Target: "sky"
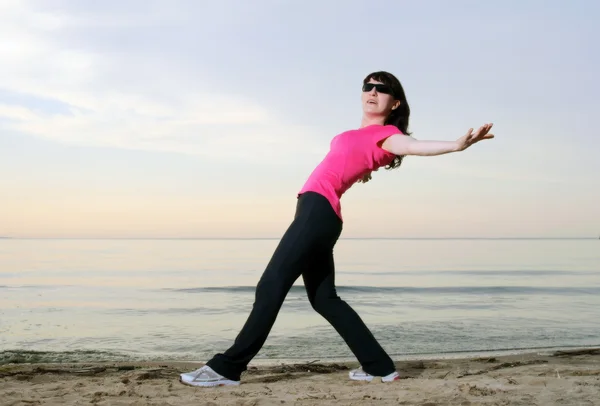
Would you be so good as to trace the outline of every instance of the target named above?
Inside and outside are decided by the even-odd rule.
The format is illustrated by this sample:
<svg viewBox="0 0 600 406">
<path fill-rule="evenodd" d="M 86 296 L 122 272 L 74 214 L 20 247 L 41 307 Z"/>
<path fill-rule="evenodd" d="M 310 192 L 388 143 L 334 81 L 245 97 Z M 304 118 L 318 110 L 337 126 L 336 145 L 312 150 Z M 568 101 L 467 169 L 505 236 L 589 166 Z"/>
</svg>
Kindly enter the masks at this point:
<svg viewBox="0 0 600 406">
<path fill-rule="evenodd" d="M 149 238 L 280 237 L 293 218 L 298 190 L 327 152 L 331 137 L 361 125 L 361 80 L 372 71 L 385 70 L 394 73 L 403 83 L 411 110 L 410 130 L 416 139 L 456 140 L 471 128 L 493 121 L 495 138 L 458 153 L 429 157 L 408 156 L 399 169 L 377 171 L 368 184 L 356 184 L 342 197 L 343 237 L 596 237 L 600 236 L 600 135 L 592 117 L 600 110 L 600 54 L 598 50 L 600 3 L 593 1 L 381 1 L 243 1 L 145 0 L 115 1 L 0 0 L 0 237 Z"/>
</svg>

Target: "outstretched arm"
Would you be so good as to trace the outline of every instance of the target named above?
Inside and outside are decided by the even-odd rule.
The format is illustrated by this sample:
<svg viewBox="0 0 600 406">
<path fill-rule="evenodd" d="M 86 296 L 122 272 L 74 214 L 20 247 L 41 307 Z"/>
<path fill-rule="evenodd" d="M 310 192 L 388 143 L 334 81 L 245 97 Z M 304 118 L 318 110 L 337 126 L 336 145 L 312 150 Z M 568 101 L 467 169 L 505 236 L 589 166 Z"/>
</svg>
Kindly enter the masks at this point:
<svg viewBox="0 0 600 406">
<path fill-rule="evenodd" d="M 402 156 L 408 155 L 431 156 L 446 154 L 448 153 L 462 151 L 481 140 L 494 138 L 494 134 L 488 134 L 493 124 L 485 124 L 474 132 L 472 128 L 463 136 L 455 141 L 417 140 L 409 136 L 397 134 L 386 138 L 381 147 L 385 150 L 394 154 Z"/>
</svg>

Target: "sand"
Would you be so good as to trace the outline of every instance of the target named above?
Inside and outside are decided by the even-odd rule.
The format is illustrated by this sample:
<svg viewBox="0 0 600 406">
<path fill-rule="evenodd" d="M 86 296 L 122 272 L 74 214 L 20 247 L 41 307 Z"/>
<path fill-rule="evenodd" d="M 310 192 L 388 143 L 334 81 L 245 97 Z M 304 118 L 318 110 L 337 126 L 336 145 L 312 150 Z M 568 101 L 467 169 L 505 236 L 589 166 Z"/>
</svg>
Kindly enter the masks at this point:
<svg viewBox="0 0 600 406">
<path fill-rule="evenodd" d="M 7 405 L 246 405 L 506 405 L 600 405 L 600 349 L 581 350 L 543 354 L 528 354 L 486 358 L 448 359 L 396 362 L 403 379 L 391 383 L 371 382 L 356 382 L 348 379 L 348 370 L 358 365 L 354 363 L 340 364 L 319 362 L 251 367 L 242 375 L 242 384 L 234 387 L 200 388 L 183 385 L 178 380 L 178 374 L 200 367 L 201 363 L 162 362 L 148 363 L 11 364 L 0 366 L 0 405 Z"/>
</svg>

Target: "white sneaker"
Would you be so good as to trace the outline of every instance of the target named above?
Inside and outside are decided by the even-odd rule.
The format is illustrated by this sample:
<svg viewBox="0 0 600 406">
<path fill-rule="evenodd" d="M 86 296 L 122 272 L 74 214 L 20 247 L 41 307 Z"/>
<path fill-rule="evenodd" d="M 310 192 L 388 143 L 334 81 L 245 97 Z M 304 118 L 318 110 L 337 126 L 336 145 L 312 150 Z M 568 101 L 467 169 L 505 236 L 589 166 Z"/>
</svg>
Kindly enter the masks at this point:
<svg viewBox="0 0 600 406">
<path fill-rule="evenodd" d="M 180 374 L 180 382 L 188 385 L 197 386 L 209 387 L 231 385 L 240 385 L 240 381 L 233 381 L 228 379 L 214 371 L 213 369 L 206 365 L 194 371 Z"/>
<path fill-rule="evenodd" d="M 353 380 L 362 381 L 366 381 L 370 382 L 373 380 L 374 376 L 367 373 L 363 370 L 361 366 L 357 369 L 351 370 L 349 373 L 349 378 Z M 382 382 L 390 382 L 401 379 L 398 372 L 394 371 L 394 372 L 388 375 L 380 378 Z"/>
</svg>

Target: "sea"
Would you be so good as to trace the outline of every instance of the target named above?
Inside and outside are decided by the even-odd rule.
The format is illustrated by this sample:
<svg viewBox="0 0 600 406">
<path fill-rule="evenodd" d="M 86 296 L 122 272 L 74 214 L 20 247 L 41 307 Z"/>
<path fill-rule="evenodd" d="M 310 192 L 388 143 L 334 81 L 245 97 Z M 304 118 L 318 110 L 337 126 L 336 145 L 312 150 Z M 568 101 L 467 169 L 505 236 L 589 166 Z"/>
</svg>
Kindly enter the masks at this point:
<svg viewBox="0 0 600 406">
<path fill-rule="evenodd" d="M 23 362 L 130 361 L 204 361 L 230 347 L 253 306 L 255 286 L 278 243 L 278 239 L 0 239 L 0 363 Z M 335 247 L 337 293 L 356 310 L 381 344 L 395 360 L 490 355 L 600 346 L 600 239 L 359 239 L 341 238 Z M 300 277 L 289 293 L 264 346 L 251 363 L 355 361 L 353 354 L 331 325 L 311 308 Z"/>
</svg>

